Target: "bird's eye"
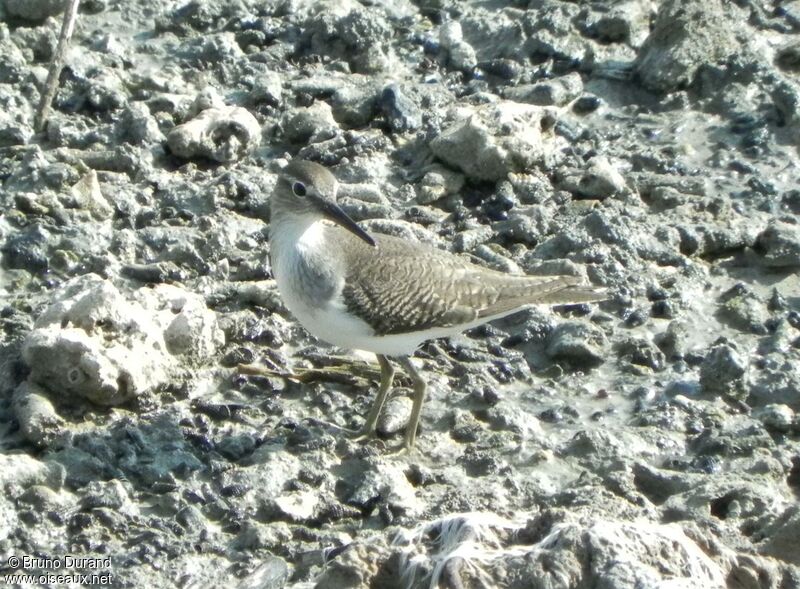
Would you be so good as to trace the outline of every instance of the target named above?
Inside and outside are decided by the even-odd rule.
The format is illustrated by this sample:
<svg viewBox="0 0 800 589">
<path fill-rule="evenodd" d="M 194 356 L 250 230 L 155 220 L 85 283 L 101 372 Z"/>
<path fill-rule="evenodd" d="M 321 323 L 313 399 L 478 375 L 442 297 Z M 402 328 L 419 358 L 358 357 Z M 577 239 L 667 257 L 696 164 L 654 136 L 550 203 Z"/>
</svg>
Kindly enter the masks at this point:
<svg viewBox="0 0 800 589">
<path fill-rule="evenodd" d="M 301 197 L 306 196 L 307 192 L 306 186 L 301 182 L 295 182 L 292 186 L 292 190 L 295 195 Z"/>
</svg>

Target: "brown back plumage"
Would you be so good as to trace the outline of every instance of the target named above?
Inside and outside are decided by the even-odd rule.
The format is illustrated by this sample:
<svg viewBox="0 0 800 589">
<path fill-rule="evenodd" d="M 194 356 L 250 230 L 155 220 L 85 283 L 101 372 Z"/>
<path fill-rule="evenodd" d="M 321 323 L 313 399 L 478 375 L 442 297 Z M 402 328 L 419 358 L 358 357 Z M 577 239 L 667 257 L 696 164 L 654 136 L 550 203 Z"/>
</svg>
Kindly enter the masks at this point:
<svg viewBox="0 0 800 589">
<path fill-rule="evenodd" d="M 400 334 L 440 327 L 453 327 L 498 317 L 533 303 L 556 304 L 587 302 L 605 299 L 601 290 L 580 286 L 581 278 L 573 276 L 515 276 L 474 265 L 457 256 L 422 244 L 384 235 L 374 235 L 379 247 L 372 248 L 338 228 L 331 228 L 346 245 L 342 252 L 347 270 L 343 295 L 348 310 L 366 321 L 380 335 Z"/>
</svg>

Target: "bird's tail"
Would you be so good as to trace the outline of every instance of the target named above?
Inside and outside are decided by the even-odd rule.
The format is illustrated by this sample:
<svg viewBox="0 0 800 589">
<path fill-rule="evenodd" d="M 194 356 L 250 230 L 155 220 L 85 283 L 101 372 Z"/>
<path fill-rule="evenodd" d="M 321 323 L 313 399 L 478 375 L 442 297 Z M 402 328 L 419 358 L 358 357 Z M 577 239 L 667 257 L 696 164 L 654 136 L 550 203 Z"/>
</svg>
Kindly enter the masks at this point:
<svg viewBox="0 0 800 589">
<path fill-rule="evenodd" d="M 564 275 L 562 276 L 536 276 L 514 277 L 515 293 L 506 298 L 502 298 L 491 305 L 479 311 L 478 317 L 499 317 L 528 305 L 564 305 L 585 303 L 606 300 L 608 296 L 605 288 L 582 284 L 582 277 Z"/>
<path fill-rule="evenodd" d="M 603 301 L 608 299 L 608 292 L 605 288 L 586 285 L 573 285 L 551 293 L 544 294 L 541 298 L 537 297 L 536 303 L 560 305 L 576 304 Z"/>
</svg>

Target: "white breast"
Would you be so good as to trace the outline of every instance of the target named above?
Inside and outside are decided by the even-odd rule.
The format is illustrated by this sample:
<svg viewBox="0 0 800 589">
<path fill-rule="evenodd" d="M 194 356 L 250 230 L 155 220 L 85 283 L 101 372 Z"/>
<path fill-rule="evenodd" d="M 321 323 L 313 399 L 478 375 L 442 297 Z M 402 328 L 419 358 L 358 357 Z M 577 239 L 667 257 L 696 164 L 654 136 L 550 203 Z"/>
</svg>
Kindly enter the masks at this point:
<svg viewBox="0 0 800 589">
<path fill-rule="evenodd" d="M 348 313 L 342 301 L 341 294 L 344 283 L 343 276 L 330 301 L 318 306 L 312 306 L 307 303 L 309 297 L 302 295 L 302 281 L 296 280 L 294 271 L 302 261 L 303 257 L 330 254 L 330 248 L 325 239 L 325 226 L 323 221 L 315 221 L 306 226 L 294 231 L 292 227 L 281 224 L 274 224 L 270 235 L 272 254 L 273 273 L 285 304 L 300 323 L 314 336 L 331 344 L 347 348 L 372 350 L 359 344 L 365 343 L 373 337 L 374 330 L 364 321 Z"/>
</svg>

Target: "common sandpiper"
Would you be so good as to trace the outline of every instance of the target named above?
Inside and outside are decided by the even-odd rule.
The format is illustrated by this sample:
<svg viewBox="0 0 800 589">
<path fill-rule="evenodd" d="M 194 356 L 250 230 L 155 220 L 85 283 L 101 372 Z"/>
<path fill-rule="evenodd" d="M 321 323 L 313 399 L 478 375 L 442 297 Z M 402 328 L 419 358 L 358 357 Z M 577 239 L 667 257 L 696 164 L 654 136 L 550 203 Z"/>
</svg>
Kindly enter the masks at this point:
<svg viewBox="0 0 800 589">
<path fill-rule="evenodd" d="M 381 369 L 380 388 L 361 432 L 365 436 L 374 436 L 381 410 L 393 383 L 394 372 L 390 357 L 401 365 L 413 381 L 413 404 L 404 439 L 405 450 L 414 446 L 427 384 L 409 358 L 420 345 L 430 339 L 446 337 L 516 312 L 530 305 L 583 303 L 606 299 L 602 289 L 582 285 L 580 277 L 565 275 L 543 276 L 512 275 L 472 264 L 461 257 L 421 243 L 382 234 L 370 234 L 353 221 L 336 203 L 338 181 L 328 169 L 311 161 L 293 160 L 281 171 L 271 199 L 270 248 L 273 275 L 286 306 L 312 335 L 333 345 L 375 353 Z"/>
</svg>

